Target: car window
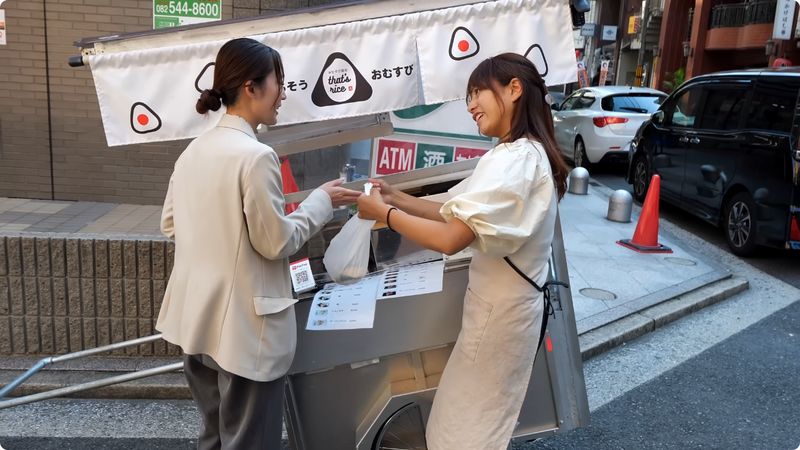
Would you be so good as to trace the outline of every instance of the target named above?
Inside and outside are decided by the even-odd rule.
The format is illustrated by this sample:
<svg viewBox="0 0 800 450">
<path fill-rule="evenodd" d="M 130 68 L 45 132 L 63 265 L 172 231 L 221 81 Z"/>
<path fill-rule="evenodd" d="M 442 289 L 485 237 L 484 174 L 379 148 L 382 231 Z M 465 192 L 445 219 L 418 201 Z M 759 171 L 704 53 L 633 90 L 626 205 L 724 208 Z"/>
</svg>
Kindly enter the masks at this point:
<svg viewBox="0 0 800 450">
<path fill-rule="evenodd" d="M 750 108 L 746 117 L 745 128 L 777 131 L 789 133 L 791 129 L 795 103 L 797 98 L 797 85 L 786 83 L 759 81 L 754 90 Z"/>
<path fill-rule="evenodd" d="M 683 92 L 676 98 L 672 105 L 669 119 L 667 123 L 679 127 L 694 127 L 695 120 L 697 112 L 697 108 L 702 90 L 698 87 L 694 87 Z"/>
<path fill-rule="evenodd" d="M 560 109 L 563 110 L 568 110 L 572 109 L 575 103 L 579 98 L 581 94 L 580 93 L 576 93 L 571 96 L 572 97 L 567 98 L 561 106 Z"/>
<path fill-rule="evenodd" d="M 742 111 L 746 102 L 747 92 L 745 88 L 734 87 L 726 88 L 719 88 L 707 89 L 707 93 L 699 123 L 699 127 L 703 129 L 714 130 L 731 130 L 739 128 L 740 119 Z"/>
<path fill-rule="evenodd" d="M 608 96 L 603 98 L 601 103 L 602 109 L 606 111 L 617 112 L 642 113 L 651 114 L 657 110 L 666 97 L 665 95 L 649 94 L 621 94 Z"/>
<path fill-rule="evenodd" d="M 585 93 L 575 105 L 574 109 L 585 109 L 591 107 L 594 103 L 596 99 L 594 95 L 589 93 Z"/>
</svg>

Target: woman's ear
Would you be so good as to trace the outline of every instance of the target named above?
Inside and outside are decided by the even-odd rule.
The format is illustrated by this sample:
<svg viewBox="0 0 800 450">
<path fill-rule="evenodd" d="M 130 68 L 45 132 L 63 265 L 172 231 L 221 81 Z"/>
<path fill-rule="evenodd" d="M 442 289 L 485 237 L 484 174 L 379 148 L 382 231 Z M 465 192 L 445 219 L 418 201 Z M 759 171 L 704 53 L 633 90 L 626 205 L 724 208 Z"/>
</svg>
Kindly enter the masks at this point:
<svg viewBox="0 0 800 450">
<path fill-rule="evenodd" d="M 243 84 L 242 88 L 242 92 L 247 96 L 251 98 L 255 97 L 255 92 L 254 85 L 252 81 L 248 81 Z"/>
<path fill-rule="evenodd" d="M 518 78 L 512 78 L 508 85 L 512 102 L 516 102 L 522 95 L 523 89 L 522 84 Z"/>
</svg>

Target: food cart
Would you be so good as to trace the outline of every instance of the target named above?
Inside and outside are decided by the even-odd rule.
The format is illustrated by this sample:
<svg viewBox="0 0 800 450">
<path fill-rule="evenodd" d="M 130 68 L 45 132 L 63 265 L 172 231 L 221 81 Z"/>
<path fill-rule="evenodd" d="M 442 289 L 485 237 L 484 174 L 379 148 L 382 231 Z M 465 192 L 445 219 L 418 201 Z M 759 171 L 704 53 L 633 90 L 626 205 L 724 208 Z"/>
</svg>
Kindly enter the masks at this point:
<svg viewBox="0 0 800 450">
<path fill-rule="evenodd" d="M 424 2 L 387 1 L 350 3 L 281 14 L 80 40 L 81 55 L 71 59 L 72 66 L 90 65 L 95 80 L 108 144 L 115 145 L 192 138 L 215 124 L 214 117 L 202 120 L 190 110 L 200 90 L 209 87 L 214 55 L 221 44 L 229 38 L 249 36 L 259 39 L 280 50 L 286 67 L 287 93 L 279 126 L 257 136 L 287 158 L 322 148 L 390 135 L 394 129 L 387 112 L 462 98 L 466 77 L 479 60 L 505 50 L 526 54 L 553 85 L 574 81 L 576 75 L 568 0 L 486 1 L 431 0 Z M 441 291 L 377 301 L 372 329 L 314 331 L 306 329 L 314 291 L 299 295 L 296 311 L 298 326 L 298 349 L 287 382 L 286 422 L 292 448 L 299 450 L 366 449 L 425 449 L 424 428 L 440 377 L 459 331 L 469 263 L 469 253 L 444 260 Z M 561 287 L 553 291 L 554 312 L 535 364 L 513 440 L 526 441 L 580 427 L 588 422 L 588 407 L 570 289 Z M 468 159 L 384 176 L 391 185 L 418 195 L 440 193 L 470 174 L 478 160 Z M 372 233 L 370 268 L 376 272 L 395 265 L 443 260 L 443 255 L 420 249 L 379 225 Z M 344 209 L 291 260 L 308 257 L 320 287 L 329 281 L 321 262 L 326 246 L 349 216 Z M 550 279 L 569 280 L 560 228 L 557 224 L 550 262 Z M 287 204 L 303 200 L 309 190 L 286 194 Z M 347 182 L 347 186 L 360 190 L 364 180 Z M 327 69 L 347 76 L 325 77 Z"/>
</svg>

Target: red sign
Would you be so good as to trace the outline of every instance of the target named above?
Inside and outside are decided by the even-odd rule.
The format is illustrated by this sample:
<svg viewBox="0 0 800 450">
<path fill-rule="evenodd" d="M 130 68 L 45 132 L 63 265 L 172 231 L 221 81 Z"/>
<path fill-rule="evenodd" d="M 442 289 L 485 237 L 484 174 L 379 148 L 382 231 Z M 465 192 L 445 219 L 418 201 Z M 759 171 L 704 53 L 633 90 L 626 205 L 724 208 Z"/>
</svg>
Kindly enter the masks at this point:
<svg viewBox="0 0 800 450">
<path fill-rule="evenodd" d="M 459 161 L 461 160 L 478 158 L 485 154 L 488 151 L 484 149 L 473 149 L 471 148 L 455 147 L 454 161 Z"/>
<path fill-rule="evenodd" d="M 416 143 L 402 141 L 379 139 L 378 144 L 377 162 L 376 175 L 385 175 L 414 170 L 416 158 Z"/>
</svg>

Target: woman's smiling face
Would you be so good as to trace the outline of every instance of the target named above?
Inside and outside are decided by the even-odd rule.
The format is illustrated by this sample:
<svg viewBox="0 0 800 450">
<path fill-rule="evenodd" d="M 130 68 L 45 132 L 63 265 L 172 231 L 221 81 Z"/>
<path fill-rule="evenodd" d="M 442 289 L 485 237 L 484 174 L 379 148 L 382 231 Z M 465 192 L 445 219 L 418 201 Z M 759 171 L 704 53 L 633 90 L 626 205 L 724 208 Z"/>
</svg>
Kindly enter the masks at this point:
<svg viewBox="0 0 800 450">
<path fill-rule="evenodd" d="M 507 86 L 497 86 L 497 95 L 491 88 L 474 88 L 470 93 L 467 100 L 468 104 L 468 110 L 476 124 L 481 134 L 486 136 L 502 138 L 508 134 L 511 128 L 511 122 L 514 110 L 514 99 L 512 93 L 511 85 Z"/>
</svg>

